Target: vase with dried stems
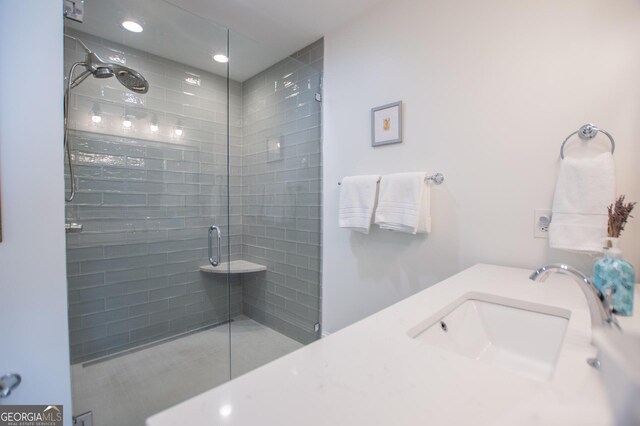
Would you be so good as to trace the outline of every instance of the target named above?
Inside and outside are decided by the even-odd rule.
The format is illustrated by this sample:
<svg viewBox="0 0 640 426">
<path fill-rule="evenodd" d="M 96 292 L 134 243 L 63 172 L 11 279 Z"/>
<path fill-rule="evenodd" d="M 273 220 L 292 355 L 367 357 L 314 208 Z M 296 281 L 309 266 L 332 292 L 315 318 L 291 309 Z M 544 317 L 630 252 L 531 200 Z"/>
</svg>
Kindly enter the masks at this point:
<svg viewBox="0 0 640 426">
<path fill-rule="evenodd" d="M 608 230 L 607 247 L 605 247 L 605 257 L 597 260 L 594 264 L 593 270 L 594 282 L 606 297 L 610 297 L 614 312 L 620 315 L 628 316 L 632 314 L 634 293 L 635 273 L 633 266 L 622 258 L 622 253 L 618 246 L 618 240 L 629 218 L 632 218 L 631 213 L 635 206 L 635 202 L 625 203 L 625 196 L 622 195 L 612 204 L 607 207 L 608 215 Z"/>
</svg>

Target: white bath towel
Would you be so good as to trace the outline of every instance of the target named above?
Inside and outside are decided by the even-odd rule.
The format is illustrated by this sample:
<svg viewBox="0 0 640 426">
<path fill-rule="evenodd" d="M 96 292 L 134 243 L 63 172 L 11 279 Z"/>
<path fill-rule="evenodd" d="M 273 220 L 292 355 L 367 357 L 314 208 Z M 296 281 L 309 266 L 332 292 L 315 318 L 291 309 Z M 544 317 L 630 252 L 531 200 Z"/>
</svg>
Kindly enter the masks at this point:
<svg viewBox="0 0 640 426">
<path fill-rule="evenodd" d="M 586 252 L 602 252 L 603 240 L 607 235 L 607 223 L 608 219 L 607 206 L 614 202 L 615 194 L 615 171 L 613 158 L 611 153 L 604 153 L 592 158 L 579 159 L 567 157 L 562 160 L 556 184 L 552 210 L 552 217 L 549 229 L 549 243 L 552 248 Z"/>
<path fill-rule="evenodd" d="M 426 233 L 431 231 L 430 203 L 430 188 L 425 179 L 427 173 L 398 173 L 400 174 L 384 175 L 381 180 L 379 200 L 375 216 L 375 222 L 380 228 L 413 234 L 420 233 Z"/>
<path fill-rule="evenodd" d="M 339 226 L 343 228 L 347 228 L 361 233 L 368 234 L 372 220 L 376 202 L 380 175 L 366 175 L 360 176 L 344 177 L 341 182 L 340 191 L 339 214 Z"/>
</svg>

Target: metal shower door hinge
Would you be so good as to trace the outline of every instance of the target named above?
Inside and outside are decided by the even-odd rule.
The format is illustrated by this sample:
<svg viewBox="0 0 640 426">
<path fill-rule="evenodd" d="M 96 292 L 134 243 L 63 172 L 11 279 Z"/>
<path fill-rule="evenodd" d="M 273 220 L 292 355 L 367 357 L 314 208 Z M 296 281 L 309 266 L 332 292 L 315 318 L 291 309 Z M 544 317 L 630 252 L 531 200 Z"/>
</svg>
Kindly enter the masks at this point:
<svg viewBox="0 0 640 426">
<path fill-rule="evenodd" d="M 82 23 L 83 22 L 84 8 L 84 0 L 64 0 L 63 13 L 66 18 Z"/>
<path fill-rule="evenodd" d="M 322 100 L 322 96 L 321 93 L 316 93 L 315 96 L 315 100 L 319 102 L 323 101 Z"/>
<path fill-rule="evenodd" d="M 93 426 L 93 423 L 92 412 L 90 411 L 77 416 L 73 416 L 73 425 L 76 426 Z"/>
<path fill-rule="evenodd" d="M 66 233 L 78 233 L 82 232 L 83 228 L 83 224 L 73 223 L 65 223 L 64 227 Z"/>
<path fill-rule="evenodd" d="M 321 324 L 317 323 L 315 324 L 314 325 L 314 330 L 317 334 L 320 330 L 320 325 Z"/>
</svg>

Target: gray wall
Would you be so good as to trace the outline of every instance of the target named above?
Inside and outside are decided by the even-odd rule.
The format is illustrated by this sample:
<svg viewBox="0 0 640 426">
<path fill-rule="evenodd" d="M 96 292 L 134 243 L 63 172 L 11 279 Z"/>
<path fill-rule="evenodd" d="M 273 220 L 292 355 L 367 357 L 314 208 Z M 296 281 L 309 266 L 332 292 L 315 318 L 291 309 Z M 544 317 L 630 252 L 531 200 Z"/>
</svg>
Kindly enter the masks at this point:
<svg viewBox="0 0 640 426">
<path fill-rule="evenodd" d="M 320 322 L 321 184 L 322 169 L 321 144 L 321 103 L 315 100 L 315 94 L 320 92 L 323 63 L 323 41 L 320 40 L 243 83 L 243 113 L 242 206 L 243 226 L 242 255 L 244 259 L 267 265 L 266 273 L 242 275 L 243 313 L 305 344 L 320 337 L 314 330 L 314 325 Z"/>
<path fill-rule="evenodd" d="M 220 225 L 225 236 L 230 234 L 232 258 L 239 257 L 242 227 L 240 206 L 241 140 L 240 120 L 241 84 L 231 81 L 232 118 L 231 139 L 231 194 L 231 217 L 227 217 L 226 82 L 224 78 L 84 34 L 68 32 L 78 36 L 103 58 L 116 56 L 145 75 L 151 85 L 148 94 L 141 96 L 128 93 L 115 79 L 101 80 L 90 78 L 72 91 L 70 121 L 72 150 L 78 191 L 75 200 L 67 204 L 66 221 L 83 223 L 84 232 L 67 236 L 71 362 L 79 362 L 222 321 L 241 312 L 241 290 L 238 276 L 232 279 L 230 311 L 228 306 L 226 277 L 200 273 L 199 266 L 207 264 L 207 227 L 214 223 Z M 65 69 L 85 55 L 75 42 L 65 44 Z M 97 111 L 103 120 L 97 124 L 91 120 L 92 111 Z M 125 116 L 133 122 L 132 128 L 126 130 L 122 124 Z M 156 121 L 160 130 L 154 134 L 148 125 Z M 182 137 L 175 136 L 175 127 L 183 129 Z M 223 238 L 225 255 L 228 247 Z"/>
</svg>

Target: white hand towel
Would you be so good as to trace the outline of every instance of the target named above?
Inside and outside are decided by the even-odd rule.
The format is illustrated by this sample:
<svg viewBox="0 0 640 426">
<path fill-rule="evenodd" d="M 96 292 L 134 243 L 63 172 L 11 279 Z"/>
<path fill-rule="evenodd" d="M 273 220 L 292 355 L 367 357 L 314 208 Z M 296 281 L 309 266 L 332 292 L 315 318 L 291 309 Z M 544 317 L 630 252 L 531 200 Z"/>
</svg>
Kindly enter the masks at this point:
<svg viewBox="0 0 640 426">
<path fill-rule="evenodd" d="M 397 174 L 387 175 L 382 177 L 380 185 L 380 194 L 375 216 L 375 222 L 381 228 L 414 234 L 419 233 L 426 233 L 431 231 L 430 203 L 430 188 L 425 179 L 426 173 L 401 173 Z"/>
<path fill-rule="evenodd" d="M 348 228 L 354 231 L 360 232 L 365 234 L 369 233 L 376 201 L 378 188 L 378 183 L 380 179 L 380 175 L 368 175 L 362 176 L 343 177 L 341 184 L 340 191 L 339 216 L 339 226 L 343 228 Z"/>
<path fill-rule="evenodd" d="M 551 248 L 588 252 L 602 252 L 603 240 L 607 235 L 607 223 L 608 219 L 607 206 L 613 203 L 615 196 L 615 170 L 613 158 L 611 153 L 604 153 L 592 158 L 579 159 L 567 157 L 562 160 L 556 184 L 552 210 L 552 218 L 549 228 L 549 243 Z"/>
</svg>

